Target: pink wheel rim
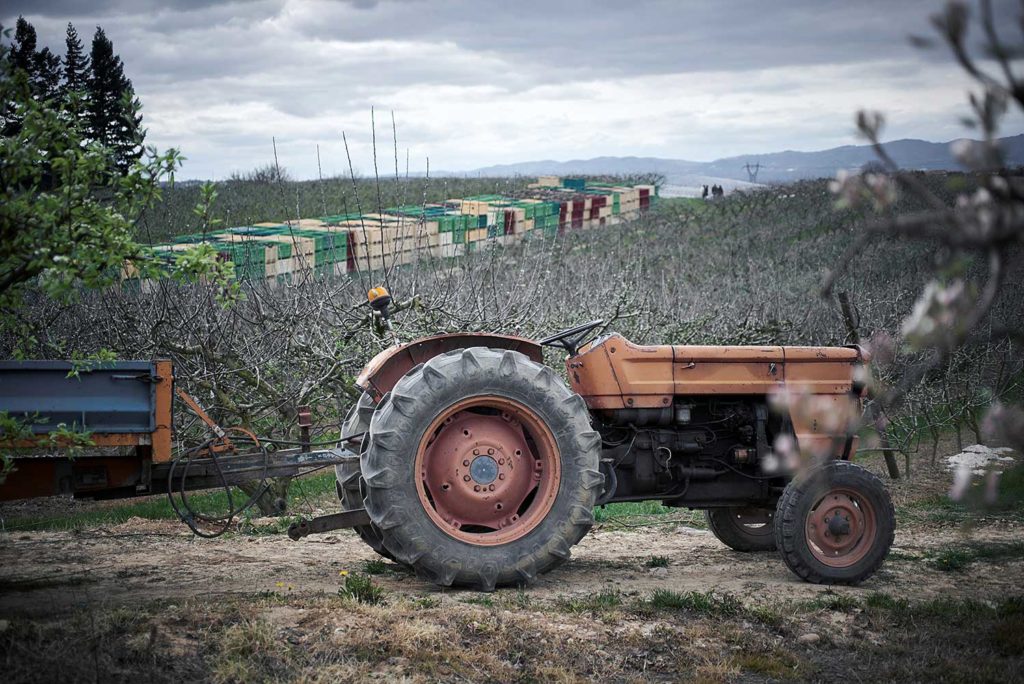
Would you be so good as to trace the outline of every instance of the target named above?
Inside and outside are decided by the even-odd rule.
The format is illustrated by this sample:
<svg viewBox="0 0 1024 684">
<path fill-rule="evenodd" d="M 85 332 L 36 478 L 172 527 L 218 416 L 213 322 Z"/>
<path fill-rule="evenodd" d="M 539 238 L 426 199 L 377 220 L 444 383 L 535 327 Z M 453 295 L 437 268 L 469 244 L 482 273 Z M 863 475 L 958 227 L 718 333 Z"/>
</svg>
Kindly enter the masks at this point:
<svg viewBox="0 0 1024 684">
<path fill-rule="evenodd" d="M 825 565 L 836 568 L 848 567 L 863 559 L 873 546 L 877 532 L 877 519 L 874 508 L 863 495 L 853 490 L 844 488 L 835 488 L 828 491 L 815 503 L 806 519 L 805 530 L 808 545 L 814 557 Z"/>
<path fill-rule="evenodd" d="M 415 464 L 420 501 L 435 524 L 452 537 L 476 545 L 498 545 L 518 539 L 529 533 L 545 518 L 556 498 L 560 481 L 560 464 L 555 439 L 546 425 L 534 412 L 515 400 L 494 396 L 481 396 L 460 401 L 443 411 L 432 423 L 419 444 Z"/>
</svg>

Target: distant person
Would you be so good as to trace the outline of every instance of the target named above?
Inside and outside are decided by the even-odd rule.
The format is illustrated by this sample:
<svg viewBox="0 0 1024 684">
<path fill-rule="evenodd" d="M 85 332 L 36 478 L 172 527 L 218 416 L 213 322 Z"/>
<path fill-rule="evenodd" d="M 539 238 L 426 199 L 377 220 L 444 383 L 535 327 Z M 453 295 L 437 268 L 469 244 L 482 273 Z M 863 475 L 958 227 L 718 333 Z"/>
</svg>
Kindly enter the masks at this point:
<svg viewBox="0 0 1024 684">
<path fill-rule="evenodd" d="M 709 190 L 708 185 L 704 184 L 703 186 L 702 184 L 702 196 L 701 194 L 702 199 L 706 200 L 708 196 L 709 192 Z"/>
</svg>

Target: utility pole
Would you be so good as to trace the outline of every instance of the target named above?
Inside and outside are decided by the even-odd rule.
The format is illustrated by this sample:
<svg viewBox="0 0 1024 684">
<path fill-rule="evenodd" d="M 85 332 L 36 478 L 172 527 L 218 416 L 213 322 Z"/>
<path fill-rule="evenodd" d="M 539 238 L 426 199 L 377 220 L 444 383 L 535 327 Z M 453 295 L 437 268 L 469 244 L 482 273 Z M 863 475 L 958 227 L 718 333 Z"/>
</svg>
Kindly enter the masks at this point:
<svg viewBox="0 0 1024 684">
<path fill-rule="evenodd" d="M 749 180 L 752 183 L 757 183 L 757 178 L 758 172 L 760 168 L 760 163 L 758 162 L 752 167 L 748 161 L 744 168 L 747 171 Z"/>
</svg>

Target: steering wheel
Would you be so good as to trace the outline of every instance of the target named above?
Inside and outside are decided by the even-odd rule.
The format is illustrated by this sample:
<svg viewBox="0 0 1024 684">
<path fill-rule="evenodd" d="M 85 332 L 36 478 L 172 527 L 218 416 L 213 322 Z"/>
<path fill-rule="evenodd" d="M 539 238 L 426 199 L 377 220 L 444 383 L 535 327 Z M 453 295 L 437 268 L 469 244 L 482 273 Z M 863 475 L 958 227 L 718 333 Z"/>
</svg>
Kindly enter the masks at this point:
<svg viewBox="0 0 1024 684">
<path fill-rule="evenodd" d="M 604 320 L 598 319 L 570 328 L 565 329 L 541 340 L 538 343 L 543 346 L 556 346 L 561 347 L 567 351 L 570 356 L 575 355 L 578 350 L 584 343 L 584 341 L 592 331 L 604 325 Z"/>
</svg>

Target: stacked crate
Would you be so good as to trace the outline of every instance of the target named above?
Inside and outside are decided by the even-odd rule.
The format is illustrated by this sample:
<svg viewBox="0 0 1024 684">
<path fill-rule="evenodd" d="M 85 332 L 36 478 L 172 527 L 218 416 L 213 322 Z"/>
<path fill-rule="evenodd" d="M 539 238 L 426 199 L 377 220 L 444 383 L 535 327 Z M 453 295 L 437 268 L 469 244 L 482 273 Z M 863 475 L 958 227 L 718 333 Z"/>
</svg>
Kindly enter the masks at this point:
<svg viewBox="0 0 1024 684">
<path fill-rule="evenodd" d="M 509 245 L 533 237 L 551 238 L 567 230 L 591 229 L 631 219 L 655 205 L 658 189 L 652 185 L 627 186 L 608 183 L 591 183 L 582 178 L 545 176 L 518 197 L 487 194 L 429 204 L 390 207 L 379 213 L 349 213 L 277 223 L 271 222 L 207 233 L 180 236 L 173 243 L 153 248 L 158 259 L 170 268 L 180 252 L 196 244 L 208 243 L 216 249 L 220 260 L 233 262 L 237 279 L 267 278 L 272 282 L 286 282 L 312 274 L 326 278 L 353 270 L 377 270 L 411 262 L 423 257 L 449 258 L 495 245 Z M 139 272 L 127 263 L 121 275 L 126 279 L 137 278 Z"/>
</svg>

